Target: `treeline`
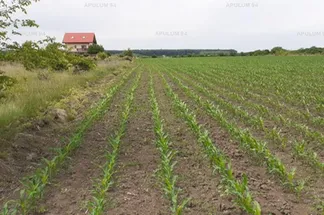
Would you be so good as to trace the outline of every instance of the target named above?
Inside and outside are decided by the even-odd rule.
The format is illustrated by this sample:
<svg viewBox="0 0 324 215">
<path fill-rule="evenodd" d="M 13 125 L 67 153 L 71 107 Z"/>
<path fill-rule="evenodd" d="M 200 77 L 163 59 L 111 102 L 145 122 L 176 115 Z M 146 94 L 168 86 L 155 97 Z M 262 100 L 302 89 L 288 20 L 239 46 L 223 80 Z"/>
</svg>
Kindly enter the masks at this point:
<svg viewBox="0 0 324 215">
<path fill-rule="evenodd" d="M 172 57 L 197 57 L 220 56 L 261 56 L 272 55 L 276 56 L 299 55 L 324 55 L 324 48 L 314 46 L 309 48 L 303 48 L 296 50 L 288 50 L 281 47 L 275 47 L 271 49 L 257 50 L 249 52 L 238 52 L 233 49 L 221 50 L 223 49 L 173 49 L 175 50 L 169 49 L 165 49 L 154 50 L 156 49 L 148 50 L 131 50 L 135 55 L 141 57 L 153 57 L 153 58 L 165 56 Z M 105 50 L 114 55 L 120 55 L 125 51 L 119 50 Z"/>
<path fill-rule="evenodd" d="M 157 57 L 166 56 L 177 57 L 188 56 L 203 56 L 232 55 L 236 55 L 237 51 L 233 49 L 229 49 L 225 50 L 221 49 L 150 49 L 152 50 L 144 49 L 136 49 L 131 51 L 138 56 L 147 56 L 151 57 L 155 56 Z M 123 51 L 121 50 L 106 50 L 110 53 L 114 55 L 118 55 L 123 53 Z"/>
<path fill-rule="evenodd" d="M 250 52 L 242 52 L 238 53 L 238 55 L 243 56 L 255 56 L 274 55 L 278 56 L 297 55 L 323 55 L 324 53 L 324 48 L 313 46 L 314 47 L 306 48 L 301 48 L 297 50 L 288 50 L 281 47 L 275 47 L 270 50 L 267 49 L 263 50 L 258 50 Z"/>
<path fill-rule="evenodd" d="M 285 49 L 281 47 L 275 47 L 270 50 L 269 49 L 250 51 L 252 52 L 240 52 L 235 55 L 238 56 L 258 56 L 273 55 L 278 56 L 297 55 L 324 55 L 324 48 L 313 46 L 314 47 L 306 48 L 301 48 L 297 50 L 291 50 Z"/>
</svg>

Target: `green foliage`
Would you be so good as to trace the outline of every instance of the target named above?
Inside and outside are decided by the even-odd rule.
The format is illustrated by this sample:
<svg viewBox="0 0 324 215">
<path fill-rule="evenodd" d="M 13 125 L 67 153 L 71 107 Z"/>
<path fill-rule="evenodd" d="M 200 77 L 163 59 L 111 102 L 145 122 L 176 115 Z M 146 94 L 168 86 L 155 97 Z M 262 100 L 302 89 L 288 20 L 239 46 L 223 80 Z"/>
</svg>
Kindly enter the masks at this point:
<svg viewBox="0 0 324 215">
<path fill-rule="evenodd" d="M 5 97 L 5 91 L 9 88 L 13 86 L 13 85 L 17 83 L 17 80 L 14 78 L 0 74 L 0 99 Z"/>
<path fill-rule="evenodd" d="M 9 33 L 13 34 L 14 35 L 22 35 L 19 33 L 19 29 L 23 27 L 38 27 L 34 20 L 26 19 L 22 19 L 14 18 L 15 15 L 20 12 L 27 14 L 26 7 L 30 6 L 31 5 L 33 1 L 36 2 L 39 0 L 29 0 L 17 1 L 18 0 L 12 1 L 0 0 L 0 9 L 1 7 L 0 16 L 0 49 L 5 48 L 7 48 L 9 39 Z"/>
<path fill-rule="evenodd" d="M 171 144 L 168 138 L 168 136 L 164 131 L 163 124 L 163 120 L 161 119 L 160 112 L 154 90 L 153 85 L 153 79 L 151 74 L 150 79 L 150 97 L 153 116 L 154 124 L 155 125 L 154 129 L 156 136 L 156 146 L 160 152 L 161 164 L 160 170 L 161 172 L 161 181 L 163 185 L 164 191 L 167 197 L 171 203 L 171 210 L 173 215 L 179 215 L 183 214 L 184 208 L 189 201 L 189 199 L 185 199 L 182 203 L 178 203 L 178 197 L 180 189 L 176 187 L 177 176 L 174 173 L 174 168 L 176 163 L 172 160 L 174 156 L 177 152 L 173 150 L 169 147 Z"/>
<path fill-rule="evenodd" d="M 79 125 L 76 131 L 72 136 L 67 144 L 62 148 L 56 149 L 56 155 L 52 160 L 48 160 L 44 159 L 44 163 L 43 168 L 38 168 L 34 175 L 27 177 L 22 181 L 24 188 L 20 192 L 20 196 L 19 200 L 15 201 L 11 201 L 7 202 L 4 206 L 4 211 L 0 214 L 5 215 L 9 215 L 16 214 L 19 210 L 19 214 L 28 214 L 34 210 L 38 200 L 43 197 L 45 188 L 50 182 L 53 177 L 59 170 L 62 165 L 70 154 L 78 148 L 82 142 L 85 132 L 92 126 L 94 122 L 98 120 L 107 110 L 113 97 L 124 83 L 127 78 L 129 77 L 130 73 L 129 73 L 124 76 L 123 80 L 122 80 L 113 87 L 110 87 L 107 93 L 104 98 L 97 103 L 88 113 L 86 117 Z"/>
<path fill-rule="evenodd" d="M 13 78 L 3 75 L 0 75 L 0 92 L 3 91 L 17 83 L 17 80 Z"/>
<path fill-rule="evenodd" d="M 271 49 L 270 53 L 277 56 L 281 56 L 286 55 L 288 54 L 287 50 L 286 50 L 281 47 L 275 47 Z"/>
<path fill-rule="evenodd" d="M 73 66 L 78 70 L 87 71 L 96 67 L 95 63 L 93 59 L 84 57 L 79 55 L 74 55 L 74 54 L 63 51 L 64 46 L 59 43 L 52 42 L 54 41 L 50 37 L 47 41 L 48 43 L 43 46 L 44 44 L 27 41 L 21 45 L 21 46 L 17 44 L 11 47 L 12 49 L 5 54 L 5 59 L 11 61 L 16 61 L 23 64 L 23 65 L 27 70 L 44 69 L 48 69 L 56 71 L 60 71 L 67 70 Z"/>
<path fill-rule="evenodd" d="M 107 192 L 112 185 L 112 178 L 115 172 L 115 169 L 122 137 L 123 137 L 125 132 L 127 123 L 130 115 L 131 107 L 133 103 L 134 99 L 134 93 L 138 86 L 139 81 L 142 73 L 139 73 L 136 79 L 134 84 L 131 89 L 126 101 L 125 106 L 123 111 L 119 129 L 116 133 L 114 137 L 108 142 L 112 148 L 112 152 L 107 152 L 106 156 L 107 160 L 103 167 L 103 175 L 102 179 L 97 182 L 94 187 L 93 195 L 93 199 L 89 203 L 89 215 L 100 215 L 104 213 L 104 209 L 106 202 L 106 196 Z"/>
<path fill-rule="evenodd" d="M 176 93 L 174 93 L 171 87 L 167 82 L 164 76 L 161 76 L 167 89 L 168 94 L 172 99 L 175 106 L 180 111 L 183 118 L 191 129 L 195 134 L 199 142 L 204 149 L 207 156 L 210 160 L 214 168 L 220 175 L 222 179 L 221 182 L 226 194 L 232 195 L 235 197 L 234 201 L 239 207 L 247 212 L 247 213 L 255 215 L 261 215 L 261 208 L 258 202 L 254 200 L 249 190 L 248 186 L 247 177 L 243 175 L 243 180 L 239 181 L 235 178 L 231 164 L 230 160 L 226 156 L 216 145 L 212 140 L 209 134 L 208 130 L 204 129 L 202 125 L 198 123 L 195 114 L 191 112 L 185 102 L 181 101 Z M 202 101 L 201 97 L 198 96 L 193 93 L 187 88 L 186 92 L 191 95 L 194 100 L 201 103 Z"/>
<path fill-rule="evenodd" d="M 108 56 L 106 53 L 107 52 L 99 52 L 97 55 L 98 58 L 102 60 L 104 60 L 109 57 Z"/>
<path fill-rule="evenodd" d="M 104 52 L 105 51 L 103 46 L 98 44 L 93 44 L 89 46 L 88 51 L 89 54 L 97 54 L 101 52 Z"/>
<path fill-rule="evenodd" d="M 131 57 L 133 57 L 133 53 L 129 48 L 123 52 L 122 56 Z"/>
</svg>

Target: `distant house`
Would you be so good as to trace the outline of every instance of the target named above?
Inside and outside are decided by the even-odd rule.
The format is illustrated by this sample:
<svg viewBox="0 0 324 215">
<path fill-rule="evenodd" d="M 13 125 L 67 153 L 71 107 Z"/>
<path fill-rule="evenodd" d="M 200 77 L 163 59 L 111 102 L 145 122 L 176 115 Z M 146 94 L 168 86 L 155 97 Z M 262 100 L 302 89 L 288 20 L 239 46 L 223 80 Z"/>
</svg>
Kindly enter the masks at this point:
<svg viewBox="0 0 324 215">
<path fill-rule="evenodd" d="M 89 46 L 93 44 L 97 44 L 96 37 L 94 33 L 65 33 L 64 37 L 63 42 L 67 47 L 69 51 L 77 53 L 84 53 L 88 51 Z"/>
</svg>

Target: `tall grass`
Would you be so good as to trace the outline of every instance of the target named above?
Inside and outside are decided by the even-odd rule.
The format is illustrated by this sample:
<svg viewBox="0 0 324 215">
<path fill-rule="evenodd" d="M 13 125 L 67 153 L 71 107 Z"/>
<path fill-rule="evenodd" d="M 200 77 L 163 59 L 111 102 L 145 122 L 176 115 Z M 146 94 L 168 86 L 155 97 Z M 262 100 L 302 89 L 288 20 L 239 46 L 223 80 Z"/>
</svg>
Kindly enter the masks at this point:
<svg viewBox="0 0 324 215">
<path fill-rule="evenodd" d="M 7 63 L 1 66 L 1 70 L 5 71 L 5 75 L 17 79 L 18 83 L 4 92 L 5 97 L 0 100 L 0 134 L 12 128 L 10 125 L 14 125 L 26 119 L 32 118 L 38 115 L 40 110 L 46 107 L 50 104 L 63 98 L 72 88 L 76 88 L 86 86 L 88 82 L 92 82 L 99 79 L 108 74 L 116 70 L 128 67 L 128 65 L 123 62 L 119 63 L 114 62 L 100 63 L 98 68 L 92 71 L 82 73 L 76 75 L 66 71 L 62 72 L 51 72 L 42 70 L 34 71 L 27 71 L 20 65 Z"/>
</svg>

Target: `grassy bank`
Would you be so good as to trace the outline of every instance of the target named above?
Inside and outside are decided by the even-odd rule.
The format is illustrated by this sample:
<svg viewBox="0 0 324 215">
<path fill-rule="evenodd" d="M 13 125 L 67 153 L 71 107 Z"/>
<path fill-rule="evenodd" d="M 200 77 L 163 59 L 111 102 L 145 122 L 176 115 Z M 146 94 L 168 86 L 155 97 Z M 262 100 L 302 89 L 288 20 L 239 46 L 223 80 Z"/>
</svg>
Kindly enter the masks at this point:
<svg viewBox="0 0 324 215">
<path fill-rule="evenodd" d="M 45 108 L 50 104 L 63 98 L 72 88 L 76 88 L 86 86 L 90 83 L 100 79 L 108 74 L 113 72 L 116 70 L 130 66 L 128 62 L 116 60 L 109 60 L 111 61 L 99 63 L 98 67 L 95 70 L 79 74 L 75 74 L 66 71 L 62 72 L 34 71 L 26 71 L 21 65 L 5 63 L 1 65 L 1 70 L 5 72 L 5 75 L 16 79 L 17 83 L 3 92 L 3 96 L 0 100 L 0 133 L 4 133 L 3 131 L 10 129 L 18 123 L 25 122 L 25 121 L 38 115 L 40 111 Z"/>
</svg>

